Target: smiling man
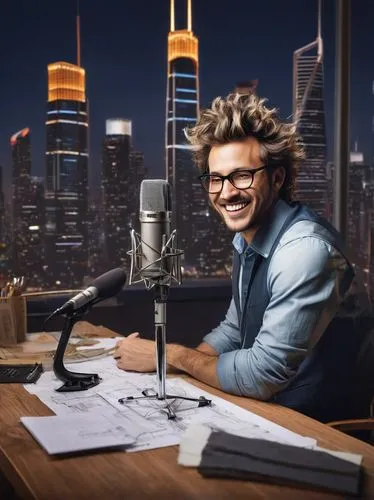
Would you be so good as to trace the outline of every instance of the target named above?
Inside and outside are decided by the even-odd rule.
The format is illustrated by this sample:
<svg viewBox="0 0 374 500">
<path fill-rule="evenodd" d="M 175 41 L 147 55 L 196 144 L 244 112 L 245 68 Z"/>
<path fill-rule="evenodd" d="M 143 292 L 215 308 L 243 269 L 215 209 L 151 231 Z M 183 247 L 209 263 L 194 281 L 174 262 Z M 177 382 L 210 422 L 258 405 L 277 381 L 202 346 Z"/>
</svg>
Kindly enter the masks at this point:
<svg viewBox="0 0 374 500">
<path fill-rule="evenodd" d="M 303 156 L 301 141 L 293 124 L 282 123 L 274 109 L 267 109 L 265 101 L 253 95 L 232 94 L 225 98 L 214 99 L 211 108 L 202 111 L 196 126 L 185 132 L 194 149 L 195 161 L 201 172 L 200 179 L 212 206 L 235 235 L 233 241 L 234 250 L 232 279 L 233 296 L 224 320 L 194 350 L 178 345 L 167 345 L 168 366 L 181 370 L 206 383 L 230 393 L 271 401 L 287 406 L 323 421 L 362 416 L 368 412 L 369 404 L 364 395 L 357 390 L 356 367 L 359 350 L 365 336 L 365 326 L 370 315 L 368 302 L 364 293 L 358 294 L 358 281 L 339 234 L 330 224 L 303 205 L 292 201 L 296 169 Z M 115 355 L 118 367 L 126 370 L 155 371 L 155 344 L 134 333 L 118 343 Z"/>
</svg>

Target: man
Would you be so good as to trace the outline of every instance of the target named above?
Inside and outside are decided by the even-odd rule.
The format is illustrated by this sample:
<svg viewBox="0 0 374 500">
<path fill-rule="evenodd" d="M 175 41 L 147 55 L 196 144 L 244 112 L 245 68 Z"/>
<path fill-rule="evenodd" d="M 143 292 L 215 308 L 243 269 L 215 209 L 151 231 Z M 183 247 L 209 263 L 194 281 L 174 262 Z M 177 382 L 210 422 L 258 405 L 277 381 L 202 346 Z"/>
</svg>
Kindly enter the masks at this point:
<svg viewBox="0 0 374 500">
<path fill-rule="evenodd" d="M 274 109 L 268 109 L 259 97 L 234 94 L 215 99 L 210 109 L 202 111 L 196 126 L 185 132 L 194 149 L 194 158 L 201 172 L 200 178 L 212 206 L 220 215 L 229 229 L 234 232 L 233 297 L 224 321 L 203 339 L 195 350 L 178 345 L 167 345 L 167 364 L 226 392 L 275 402 L 287 406 L 323 421 L 359 416 L 366 412 L 369 405 L 357 396 L 355 365 L 364 334 L 360 319 L 367 317 L 365 308 L 360 306 L 355 288 L 355 275 L 339 235 L 329 223 L 300 204 L 291 202 L 296 169 L 303 156 L 303 149 L 293 124 L 282 123 Z M 118 368 L 146 372 L 155 370 L 154 342 L 139 338 L 137 332 L 119 342 L 115 354 Z"/>
</svg>

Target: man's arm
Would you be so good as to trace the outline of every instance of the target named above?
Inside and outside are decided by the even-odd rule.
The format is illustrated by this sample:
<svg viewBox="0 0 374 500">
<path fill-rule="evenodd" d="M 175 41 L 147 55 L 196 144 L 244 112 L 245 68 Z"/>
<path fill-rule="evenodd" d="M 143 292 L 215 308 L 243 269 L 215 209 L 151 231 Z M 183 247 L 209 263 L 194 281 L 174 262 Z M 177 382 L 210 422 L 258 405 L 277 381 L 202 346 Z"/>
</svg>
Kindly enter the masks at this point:
<svg viewBox="0 0 374 500">
<path fill-rule="evenodd" d="M 218 353 L 213 354 L 214 350 L 207 344 L 202 344 L 196 349 L 192 349 L 182 346 L 174 344 L 167 345 L 167 360 L 169 365 L 176 369 L 180 370 L 209 385 L 216 388 L 221 388 L 217 375 L 217 369 Z M 201 348 L 206 349 L 206 351 L 197 350 Z"/>
<path fill-rule="evenodd" d="M 219 356 L 219 354 L 212 346 L 205 342 L 202 342 L 197 346 L 195 350 L 210 356 L 215 356 L 215 357 Z"/>
<path fill-rule="evenodd" d="M 268 287 L 270 295 L 270 301 L 265 311 L 262 326 L 251 348 L 225 353 L 219 357 L 217 365 L 217 375 L 223 391 L 264 400 L 268 399 L 287 386 L 309 351 L 316 344 L 335 314 L 341 301 L 347 270 L 347 265 L 344 259 L 329 245 L 317 237 L 305 236 L 288 242 L 274 253 L 268 274 Z"/>
<path fill-rule="evenodd" d="M 197 346 L 194 351 L 198 351 L 199 352 L 204 354 L 207 355 L 216 357 L 219 356 L 218 352 L 208 344 L 204 342 L 203 342 Z M 170 373 L 179 373 L 184 370 L 180 369 L 182 368 L 178 368 L 175 366 L 171 365 L 170 361 L 168 358 L 167 368 L 167 372 Z M 189 349 L 189 351 L 193 351 L 192 349 Z"/>
<path fill-rule="evenodd" d="M 219 387 L 216 371 L 217 360 L 221 352 L 240 347 L 240 333 L 237 323 L 237 316 L 234 301 L 232 300 L 224 320 L 212 332 L 205 336 L 202 342 L 195 350 L 174 344 L 167 346 L 167 369 L 169 373 L 183 371 L 215 387 Z M 117 343 L 114 356 L 117 361 L 117 366 L 122 369 L 144 372 L 151 372 L 156 370 L 154 341 L 139 338 L 139 333 L 133 333 Z"/>
<path fill-rule="evenodd" d="M 197 349 L 193 349 L 174 344 L 167 345 L 166 352 L 168 367 L 174 370 L 186 372 L 198 379 L 212 386 L 219 388 L 220 386 L 217 376 L 216 371 L 218 356 L 217 352 L 207 344 L 201 343 Z M 129 335 L 117 343 L 114 355 L 118 368 L 129 371 L 146 372 L 152 372 L 156 370 L 155 353 L 155 342 L 150 340 L 140 338 L 138 333 L 136 332 Z"/>
<path fill-rule="evenodd" d="M 241 338 L 236 307 L 232 297 L 224 320 L 220 322 L 220 324 L 204 337 L 201 344 L 197 348 L 197 350 L 213 355 L 219 355 L 225 352 L 233 351 L 239 349 L 241 345 Z M 212 350 L 208 350 L 208 346 L 210 346 Z"/>
<path fill-rule="evenodd" d="M 201 344 L 195 349 L 191 349 L 178 345 L 167 345 L 167 357 L 168 365 L 177 370 L 185 372 L 197 379 L 214 387 L 221 388 L 217 373 L 217 365 L 220 354 L 240 349 L 241 339 L 236 308 L 233 298 L 232 298 L 224 320 L 211 332 L 205 336 Z"/>
</svg>

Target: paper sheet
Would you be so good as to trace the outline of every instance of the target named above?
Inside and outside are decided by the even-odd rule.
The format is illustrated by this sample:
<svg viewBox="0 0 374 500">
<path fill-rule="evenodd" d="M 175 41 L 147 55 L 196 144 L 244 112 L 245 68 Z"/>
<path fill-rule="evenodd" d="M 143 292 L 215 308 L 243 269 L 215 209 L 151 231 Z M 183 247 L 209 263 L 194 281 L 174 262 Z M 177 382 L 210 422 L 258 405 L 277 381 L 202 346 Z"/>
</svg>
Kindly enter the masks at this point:
<svg viewBox="0 0 374 500">
<path fill-rule="evenodd" d="M 44 372 L 36 384 L 25 385 L 26 389 L 37 396 L 58 415 L 67 415 L 115 410 L 130 422 L 141 426 L 142 431 L 134 434 L 135 442 L 130 451 L 136 451 L 179 444 L 182 434 L 190 423 L 196 422 L 206 424 L 213 428 L 248 437 L 273 440 L 298 446 L 313 447 L 317 444 L 314 439 L 301 436 L 253 413 L 199 389 L 180 378 L 168 378 L 166 384 L 167 394 L 197 398 L 202 395 L 212 400 L 212 406 L 198 408 L 196 402 L 187 402 L 180 399 L 169 400 L 178 418 L 169 421 L 163 409 L 165 405 L 164 401 L 154 400 L 136 400 L 120 404 L 118 399 L 128 396 L 139 396 L 145 388 L 157 391 L 157 381 L 155 375 L 126 372 L 118 369 L 112 356 L 98 360 L 90 360 L 79 363 L 79 371 L 76 364 L 70 366 L 66 364 L 67 368 L 76 371 L 90 373 L 98 373 L 102 379 L 101 383 L 87 391 L 67 393 L 54 392 L 62 383 L 55 376 L 53 372 Z"/>
<path fill-rule="evenodd" d="M 131 424 L 131 429 L 129 429 L 127 420 L 117 413 L 114 412 L 100 413 L 96 411 L 94 413 L 57 416 L 25 417 L 21 417 L 21 421 L 33 436 L 46 451 L 50 454 L 63 454 L 97 449 L 101 448 L 126 447 L 134 443 L 135 439 L 131 434 L 131 430 L 136 435 L 141 432 L 141 428 L 136 428 L 133 422 Z"/>
</svg>

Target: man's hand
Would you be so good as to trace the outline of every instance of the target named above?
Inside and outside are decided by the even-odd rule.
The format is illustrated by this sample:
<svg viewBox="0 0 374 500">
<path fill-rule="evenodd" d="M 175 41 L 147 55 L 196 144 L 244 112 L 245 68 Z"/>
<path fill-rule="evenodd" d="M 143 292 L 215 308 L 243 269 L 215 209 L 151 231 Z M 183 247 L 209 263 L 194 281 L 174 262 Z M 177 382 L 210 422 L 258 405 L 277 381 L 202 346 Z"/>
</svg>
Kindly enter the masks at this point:
<svg viewBox="0 0 374 500">
<path fill-rule="evenodd" d="M 116 345 L 113 357 L 116 359 L 117 367 L 124 370 L 142 372 L 152 372 L 156 370 L 155 347 L 154 341 L 139 338 L 139 333 L 136 332 L 129 335 L 122 340 L 118 341 Z"/>
</svg>

